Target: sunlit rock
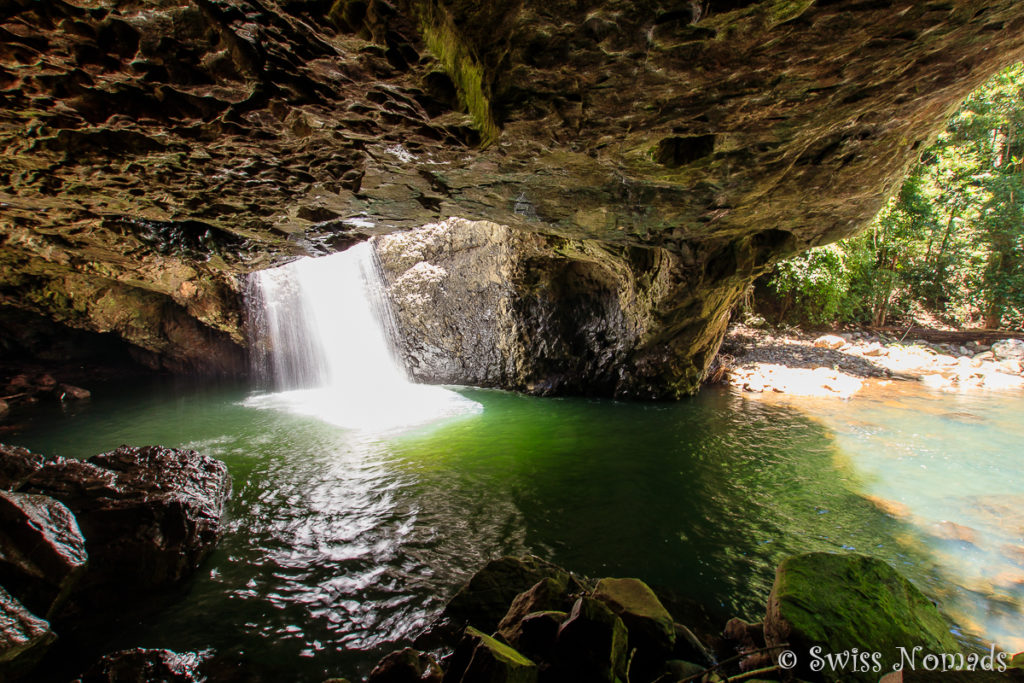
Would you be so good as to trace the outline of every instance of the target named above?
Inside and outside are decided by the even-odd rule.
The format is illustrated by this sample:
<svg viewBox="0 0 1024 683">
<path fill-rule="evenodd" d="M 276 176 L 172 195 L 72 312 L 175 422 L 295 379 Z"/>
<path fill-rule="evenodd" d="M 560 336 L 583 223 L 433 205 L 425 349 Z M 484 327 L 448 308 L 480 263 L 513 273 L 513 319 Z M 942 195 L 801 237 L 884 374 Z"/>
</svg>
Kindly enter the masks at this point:
<svg viewBox="0 0 1024 683">
<path fill-rule="evenodd" d="M 995 342 L 990 349 L 997 360 L 1024 360 L 1024 341 L 1017 339 L 1006 339 L 1001 341 Z"/>
<path fill-rule="evenodd" d="M 831 349 L 838 349 L 843 347 L 848 341 L 838 335 L 824 335 L 816 339 L 813 344 L 815 347 Z"/>
</svg>

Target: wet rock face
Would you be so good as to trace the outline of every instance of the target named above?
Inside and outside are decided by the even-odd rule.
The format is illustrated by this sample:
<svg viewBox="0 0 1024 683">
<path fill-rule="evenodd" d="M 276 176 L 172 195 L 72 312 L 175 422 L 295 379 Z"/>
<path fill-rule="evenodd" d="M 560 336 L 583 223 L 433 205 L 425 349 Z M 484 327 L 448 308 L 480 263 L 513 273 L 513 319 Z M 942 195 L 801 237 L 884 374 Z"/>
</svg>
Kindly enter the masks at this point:
<svg viewBox="0 0 1024 683">
<path fill-rule="evenodd" d="M 443 678 L 443 671 L 435 659 L 430 655 L 408 648 L 386 655 L 374 668 L 367 679 L 367 683 L 441 683 Z"/>
<path fill-rule="evenodd" d="M 225 464 L 193 451 L 152 446 L 139 448 L 124 446 L 114 451 L 95 456 L 86 461 L 57 458 L 48 461 L 24 482 L 21 491 L 48 495 L 60 501 L 74 513 L 85 537 L 90 560 L 90 570 L 85 580 L 88 585 L 151 587 L 171 584 L 187 576 L 213 549 L 221 534 L 220 518 L 230 491 L 230 482 Z"/>
<path fill-rule="evenodd" d="M 41 495 L 12 492 L 0 492 L 0 584 L 12 592 L 30 609 L 49 618 L 53 616 L 86 571 L 88 560 L 85 540 L 71 511 L 57 500 Z"/>
<path fill-rule="evenodd" d="M 445 608 L 444 616 L 456 623 L 473 625 L 492 633 L 507 612 L 510 604 L 519 594 L 528 590 L 542 580 L 549 578 L 566 589 L 573 580 L 568 572 L 535 556 L 520 557 L 503 557 L 491 561 L 471 578 L 450 601 Z"/>
<path fill-rule="evenodd" d="M 48 622 L 35 616 L 5 590 L 0 587 L 0 680 L 13 680 L 30 670 L 46 652 L 56 639 L 56 634 L 51 630 Z"/>
<path fill-rule="evenodd" d="M 0 89 L 5 115 L 0 124 L 0 303 L 38 312 L 76 327 L 110 332 L 185 365 L 200 363 L 210 349 L 243 343 L 235 275 L 298 254 L 339 248 L 362 236 L 412 228 L 451 216 L 490 220 L 518 230 L 579 241 L 576 252 L 613 251 L 638 281 L 669 278 L 675 290 L 652 315 L 662 342 L 642 343 L 621 370 L 654 387 L 669 373 L 679 389 L 693 388 L 725 327 L 721 318 L 747 282 L 774 258 L 851 234 L 869 219 L 956 103 L 998 68 L 1024 56 L 1024 6 L 1011 0 L 983 3 L 821 1 L 679 2 L 610 0 L 476 3 L 419 0 L 314 2 L 153 0 L 37 3 L 24 0 L 1 9 Z M 539 281 L 571 301 L 577 290 L 540 268 Z M 580 264 L 570 280 L 603 289 L 605 277 Z M 594 385 L 607 392 L 618 383 L 599 372 Z M 543 305 L 528 322 L 546 323 Z"/>
</svg>

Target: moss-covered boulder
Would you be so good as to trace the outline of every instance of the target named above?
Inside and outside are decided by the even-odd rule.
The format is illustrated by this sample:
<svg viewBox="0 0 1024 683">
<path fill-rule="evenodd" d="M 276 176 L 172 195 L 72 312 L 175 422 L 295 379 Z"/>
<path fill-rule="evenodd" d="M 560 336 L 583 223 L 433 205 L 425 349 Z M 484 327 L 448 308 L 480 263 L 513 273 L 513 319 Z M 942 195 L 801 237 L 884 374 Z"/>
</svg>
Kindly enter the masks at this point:
<svg viewBox="0 0 1024 683">
<path fill-rule="evenodd" d="M 630 648 L 661 654 L 671 653 L 676 637 L 674 620 L 650 587 L 641 580 L 633 578 L 606 578 L 599 581 L 593 594 L 594 598 L 604 603 L 621 618 L 629 631 Z"/>
<path fill-rule="evenodd" d="M 892 665 L 900 661 L 900 647 L 910 651 L 916 646 L 922 647 L 924 653 L 956 653 L 960 647 L 949 631 L 949 625 L 932 602 L 912 584 L 883 561 L 858 554 L 832 554 L 818 552 L 787 558 L 778 568 L 768 603 L 764 628 L 767 644 L 771 646 L 787 644 L 794 651 L 802 669 L 812 661 L 811 648 L 820 647 L 820 656 L 853 652 L 881 654 L 883 671 L 892 671 Z M 833 672 L 827 663 L 815 677 L 830 681 L 877 681 L 880 674 L 870 666 L 855 666 L 849 662 Z M 810 677 L 810 670 L 801 672 Z"/>
<path fill-rule="evenodd" d="M 536 683 L 538 676 L 538 670 L 535 663 L 511 647 L 491 637 L 472 627 L 467 627 L 462 639 L 450 661 L 448 670 L 444 677 L 444 683 Z"/>
</svg>

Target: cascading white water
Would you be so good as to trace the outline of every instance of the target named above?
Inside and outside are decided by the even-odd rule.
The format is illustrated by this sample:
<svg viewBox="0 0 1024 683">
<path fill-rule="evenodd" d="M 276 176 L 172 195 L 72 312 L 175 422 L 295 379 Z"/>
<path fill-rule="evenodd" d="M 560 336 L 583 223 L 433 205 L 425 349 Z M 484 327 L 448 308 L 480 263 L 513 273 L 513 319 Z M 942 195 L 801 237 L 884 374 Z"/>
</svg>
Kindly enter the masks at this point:
<svg viewBox="0 0 1024 683">
<path fill-rule="evenodd" d="M 247 302 L 251 324 L 253 356 L 256 375 L 279 391 L 250 397 L 245 404 L 252 407 L 278 409 L 312 416 L 346 428 L 377 431 L 414 426 L 457 415 L 481 411 L 480 405 L 442 387 L 412 384 L 397 359 L 392 341 L 395 337 L 395 322 L 383 288 L 383 279 L 372 243 L 366 241 L 343 252 L 320 258 L 304 258 L 285 266 L 258 272 L 250 277 Z"/>
</svg>

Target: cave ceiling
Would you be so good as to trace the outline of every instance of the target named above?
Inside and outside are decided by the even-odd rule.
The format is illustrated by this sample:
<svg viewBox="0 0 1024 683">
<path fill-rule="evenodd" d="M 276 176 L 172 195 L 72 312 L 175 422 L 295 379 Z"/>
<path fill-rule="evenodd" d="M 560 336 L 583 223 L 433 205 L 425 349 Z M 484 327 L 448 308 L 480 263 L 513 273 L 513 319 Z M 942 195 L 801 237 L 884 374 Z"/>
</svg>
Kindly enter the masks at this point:
<svg viewBox="0 0 1024 683">
<path fill-rule="evenodd" d="M 215 332 L 240 340 L 234 275 L 305 254 L 334 251 L 369 235 L 415 227 L 452 216 L 480 219 L 568 240 L 594 240 L 610 249 L 661 247 L 687 269 L 745 246 L 753 263 L 746 274 L 780 256 L 855 233 L 878 210 L 958 103 L 996 70 L 1024 56 L 1024 2 L 997 1 L 765 0 L 644 1 L 532 0 L 480 3 L 456 0 L 4 0 L 0 8 L 0 303 L 36 310 L 71 324 L 118 330 L 148 324 L 95 308 L 103 293 L 164 301 Z"/>
</svg>

